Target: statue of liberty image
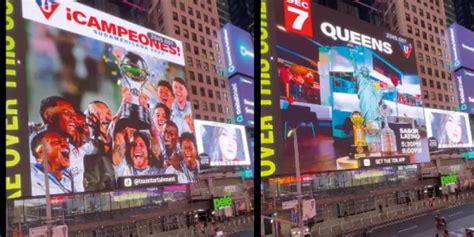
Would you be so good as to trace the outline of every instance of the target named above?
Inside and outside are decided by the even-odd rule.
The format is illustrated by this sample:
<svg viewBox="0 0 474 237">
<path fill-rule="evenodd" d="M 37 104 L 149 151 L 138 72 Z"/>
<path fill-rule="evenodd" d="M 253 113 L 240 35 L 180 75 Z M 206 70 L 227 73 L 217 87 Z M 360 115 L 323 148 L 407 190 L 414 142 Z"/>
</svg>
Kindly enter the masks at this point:
<svg viewBox="0 0 474 237">
<path fill-rule="evenodd" d="M 374 83 L 370 78 L 370 69 L 365 65 L 359 66 L 356 59 L 356 55 L 363 50 L 361 47 L 351 47 L 350 45 L 349 50 L 351 56 L 353 67 L 353 72 L 356 83 L 358 89 L 357 94 L 358 94 L 360 111 L 364 119 L 365 131 L 368 133 L 365 137 L 366 142 L 369 146 L 372 152 L 376 152 L 378 147 L 376 144 L 380 142 L 380 137 L 377 135 L 381 127 L 382 117 L 379 107 L 382 102 L 383 96 L 382 90 L 375 88 Z"/>
</svg>

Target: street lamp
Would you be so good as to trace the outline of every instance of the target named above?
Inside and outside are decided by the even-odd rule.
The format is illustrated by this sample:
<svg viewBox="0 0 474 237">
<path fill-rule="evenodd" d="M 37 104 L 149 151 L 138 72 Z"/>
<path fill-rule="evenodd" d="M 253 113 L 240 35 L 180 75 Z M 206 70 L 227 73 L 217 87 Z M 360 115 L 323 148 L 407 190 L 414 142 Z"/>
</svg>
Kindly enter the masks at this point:
<svg viewBox="0 0 474 237">
<path fill-rule="evenodd" d="M 294 143 L 295 165 L 296 172 L 297 186 L 297 194 L 298 206 L 297 204 L 299 214 L 298 219 L 299 235 L 304 237 L 303 223 L 302 216 L 303 218 L 302 211 L 302 199 L 301 180 L 300 175 L 299 154 L 298 146 L 297 133 L 297 129 L 300 127 L 308 126 L 304 123 L 300 123 L 299 125 L 292 129 L 288 132 L 287 137 L 289 137 L 293 136 L 294 138 Z"/>
<path fill-rule="evenodd" d="M 47 145 L 44 143 L 42 144 L 44 151 L 44 156 L 43 161 L 45 189 L 46 203 L 46 215 L 47 221 L 46 219 L 47 229 L 47 237 L 53 236 L 52 235 L 52 217 L 50 192 L 49 183 L 49 166 L 47 154 L 46 150 Z"/>
</svg>

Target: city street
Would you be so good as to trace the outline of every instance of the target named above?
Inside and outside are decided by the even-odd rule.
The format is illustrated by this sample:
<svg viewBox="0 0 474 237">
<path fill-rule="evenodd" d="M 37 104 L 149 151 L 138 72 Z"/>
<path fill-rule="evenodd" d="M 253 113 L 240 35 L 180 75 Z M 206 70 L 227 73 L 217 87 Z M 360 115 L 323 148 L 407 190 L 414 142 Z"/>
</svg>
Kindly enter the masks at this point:
<svg viewBox="0 0 474 237">
<path fill-rule="evenodd" d="M 428 214 L 396 224 L 375 230 L 371 236 L 376 237 L 417 237 L 429 237 L 433 236 L 437 233 L 442 233 L 444 229 L 437 230 L 434 225 L 434 218 L 436 211 Z M 474 227 L 474 204 L 469 204 L 460 206 L 440 211 L 440 215 L 445 217 L 449 233 L 454 237 L 463 236 L 464 230 L 467 227 Z"/>
</svg>

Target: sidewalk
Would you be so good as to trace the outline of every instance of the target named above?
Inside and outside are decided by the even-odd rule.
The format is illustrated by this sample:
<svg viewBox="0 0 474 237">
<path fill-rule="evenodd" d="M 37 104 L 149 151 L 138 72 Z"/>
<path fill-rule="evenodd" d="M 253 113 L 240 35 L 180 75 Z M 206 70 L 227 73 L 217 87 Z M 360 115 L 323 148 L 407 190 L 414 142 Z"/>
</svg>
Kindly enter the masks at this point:
<svg viewBox="0 0 474 237">
<path fill-rule="evenodd" d="M 385 208 L 381 214 L 378 210 L 347 217 L 334 219 L 325 219 L 325 221 L 321 223 L 317 223 L 312 229 L 313 236 L 317 237 L 322 236 L 334 236 L 346 233 L 353 233 L 366 227 L 370 227 L 379 226 L 385 224 L 394 224 L 400 221 L 404 221 L 409 218 L 425 213 L 445 208 L 463 204 L 468 201 L 474 201 L 474 195 L 472 191 L 470 192 L 462 193 L 457 200 L 454 195 L 450 197 L 449 201 L 447 201 L 443 198 L 437 198 L 434 203 L 433 207 L 429 207 L 426 199 L 418 202 L 412 202 L 408 208 L 406 204 L 402 204 Z"/>
</svg>

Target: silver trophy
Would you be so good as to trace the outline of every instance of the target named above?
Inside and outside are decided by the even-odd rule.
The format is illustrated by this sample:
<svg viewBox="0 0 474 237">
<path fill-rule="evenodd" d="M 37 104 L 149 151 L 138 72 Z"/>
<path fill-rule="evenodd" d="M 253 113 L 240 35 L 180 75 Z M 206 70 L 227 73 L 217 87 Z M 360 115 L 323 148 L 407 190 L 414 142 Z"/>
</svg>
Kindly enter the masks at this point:
<svg viewBox="0 0 474 237">
<path fill-rule="evenodd" d="M 122 111 L 120 120 L 131 120 L 129 124 L 133 124 L 135 128 L 140 129 L 145 129 L 149 128 L 150 120 L 149 114 L 146 108 L 140 105 L 139 104 L 139 97 L 143 90 L 145 85 L 148 81 L 147 77 L 150 75 L 148 71 L 147 65 L 144 59 L 140 56 L 132 52 L 128 52 L 123 58 L 121 62 L 120 67 L 122 74 L 122 86 L 128 87 L 132 96 L 131 103 L 127 103 L 122 105 Z"/>
<path fill-rule="evenodd" d="M 397 153 L 397 149 L 396 138 L 394 131 L 388 126 L 388 116 L 392 113 L 392 109 L 385 104 L 381 104 L 379 108 L 382 116 L 383 116 L 385 123 L 384 127 L 381 131 L 381 151 L 383 156 L 391 155 L 395 155 Z"/>
</svg>

